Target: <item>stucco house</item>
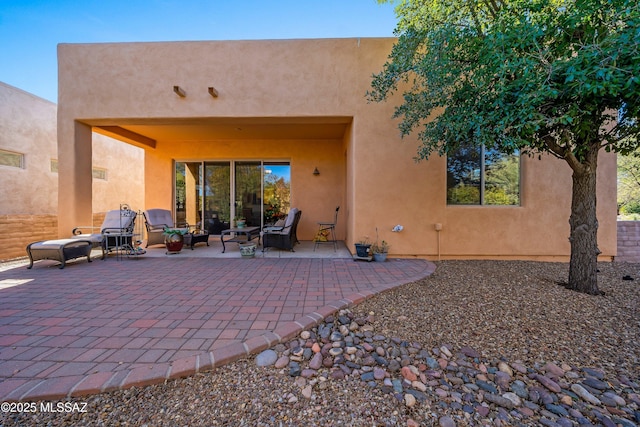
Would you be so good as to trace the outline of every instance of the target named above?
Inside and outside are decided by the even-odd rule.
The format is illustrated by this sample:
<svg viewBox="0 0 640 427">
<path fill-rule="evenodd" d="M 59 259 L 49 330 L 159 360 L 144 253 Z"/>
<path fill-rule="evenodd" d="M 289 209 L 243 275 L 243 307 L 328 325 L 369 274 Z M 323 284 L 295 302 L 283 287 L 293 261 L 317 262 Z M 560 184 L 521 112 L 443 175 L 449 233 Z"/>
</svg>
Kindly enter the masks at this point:
<svg viewBox="0 0 640 427">
<path fill-rule="evenodd" d="M 337 205 L 341 207 L 337 227 L 338 238 L 350 247 L 364 237 L 385 239 L 391 246 L 390 255 L 403 257 L 568 260 L 571 172 L 564 162 L 550 157 L 508 157 L 493 151 L 462 152 L 450 158 L 434 156 L 425 162 L 415 163 L 417 140 L 401 139 L 396 122 L 390 118 L 401 98 L 380 104 L 366 102 L 372 74 L 380 70 L 394 42 L 393 38 L 79 44 L 61 44 L 58 48 L 59 74 L 58 133 L 59 184 L 58 202 L 58 235 L 65 236 L 73 225 L 90 221 L 96 197 L 91 173 L 99 133 L 144 150 L 144 177 L 129 180 L 144 193 L 144 208 L 167 208 L 192 223 L 248 217 L 255 226 L 269 221 L 274 210 L 297 206 L 303 212 L 297 232 L 301 240 L 313 240 L 318 222 L 331 219 Z M 616 156 L 603 153 L 599 162 L 598 205 L 600 258 L 609 259 L 616 254 Z M 274 196 L 274 181 L 284 183 L 286 195 Z M 391 231 L 395 225 L 403 225 L 400 232 Z"/>
<path fill-rule="evenodd" d="M 51 102 L 4 83 L 0 82 L 0 260 L 26 256 L 25 248 L 28 243 L 58 237 L 58 216 L 65 217 L 64 210 L 58 210 L 58 179 L 59 159 L 57 145 L 57 105 Z M 96 213 L 92 223 L 100 225 L 105 211 L 118 208 L 120 203 L 126 203 L 137 209 L 143 206 L 143 187 L 129 184 L 144 182 L 143 163 L 143 150 L 97 134 L 93 140 L 94 154 L 89 165 L 90 175 L 86 178 L 92 182 L 92 197 L 91 212 Z M 66 228 L 60 236 L 70 237 L 72 228 Z M 73 225 L 93 225 L 90 221 Z"/>
</svg>

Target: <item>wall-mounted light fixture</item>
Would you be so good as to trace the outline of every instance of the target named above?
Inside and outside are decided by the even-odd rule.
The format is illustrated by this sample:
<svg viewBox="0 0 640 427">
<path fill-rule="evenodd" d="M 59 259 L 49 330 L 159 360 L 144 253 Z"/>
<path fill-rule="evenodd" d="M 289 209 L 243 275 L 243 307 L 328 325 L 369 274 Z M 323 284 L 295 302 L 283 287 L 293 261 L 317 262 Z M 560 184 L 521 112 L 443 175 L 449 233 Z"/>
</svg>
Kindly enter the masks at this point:
<svg viewBox="0 0 640 427">
<path fill-rule="evenodd" d="M 218 91 L 213 87 L 208 87 L 208 92 L 213 98 L 217 98 L 218 96 Z"/>
<path fill-rule="evenodd" d="M 441 257 L 441 249 L 440 232 L 442 231 L 443 227 L 442 223 L 436 223 L 435 222 L 434 227 L 437 233 L 437 251 L 438 261 L 440 261 Z"/>
<path fill-rule="evenodd" d="M 317 167 L 316 167 L 313 172 L 314 177 L 315 176 L 318 176 L 320 173 Z"/>
<path fill-rule="evenodd" d="M 176 85 L 177 86 L 173 86 L 173 91 L 179 96 L 183 98 L 186 97 L 186 93 L 181 87 Z"/>
</svg>

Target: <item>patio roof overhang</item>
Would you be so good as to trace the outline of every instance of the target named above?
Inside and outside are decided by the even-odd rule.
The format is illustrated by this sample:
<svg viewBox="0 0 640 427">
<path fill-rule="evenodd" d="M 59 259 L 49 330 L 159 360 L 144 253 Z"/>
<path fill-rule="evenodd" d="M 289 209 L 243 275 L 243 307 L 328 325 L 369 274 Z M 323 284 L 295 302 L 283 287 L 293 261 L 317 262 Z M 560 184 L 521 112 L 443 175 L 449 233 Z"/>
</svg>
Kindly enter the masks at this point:
<svg viewBox="0 0 640 427">
<path fill-rule="evenodd" d="M 342 139 L 353 118 L 349 116 L 324 116 L 320 117 L 212 117 L 190 118 L 158 118 L 148 119 L 132 118 L 80 120 L 92 126 L 94 131 L 146 149 L 153 149 L 157 140 L 172 141 L 181 141 L 271 139 Z"/>
</svg>

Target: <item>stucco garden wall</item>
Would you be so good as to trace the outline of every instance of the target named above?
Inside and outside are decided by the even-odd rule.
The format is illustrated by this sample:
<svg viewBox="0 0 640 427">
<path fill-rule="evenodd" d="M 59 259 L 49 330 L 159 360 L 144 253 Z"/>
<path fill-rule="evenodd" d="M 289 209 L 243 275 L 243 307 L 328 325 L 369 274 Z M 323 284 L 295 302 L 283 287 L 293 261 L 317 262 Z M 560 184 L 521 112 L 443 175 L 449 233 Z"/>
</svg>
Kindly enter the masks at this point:
<svg viewBox="0 0 640 427">
<path fill-rule="evenodd" d="M 0 82 L 0 149 L 25 155 L 23 168 L 0 166 L 0 260 L 26 256 L 25 248 L 30 242 L 58 237 L 58 173 L 52 170 L 52 160 L 58 160 L 57 145 L 57 106 L 53 103 L 9 85 Z M 115 141 L 107 137 L 95 134 L 93 167 L 105 170 L 106 179 L 94 179 L 92 216 L 96 217 L 98 227 L 105 212 L 111 209 L 117 209 L 121 200 L 140 207 L 143 203 L 143 189 L 129 182 L 144 182 L 144 152 L 138 148 Z M 65 237 L 71 234 L 71 227 L 65 230 Z"/>
<path fill-rule="evenodd" d="M 259 159 L 272 157 L 291 160 L 293 203 L 304 211 L 298 234 L 304 240 L 314 235 L 316 221 L 329 219 L 336 204 L 341 204 L 340 233 L 349 245 L 366 236 L 375 241 L 377 227 L 380 238 L 390 242 L 392 256 L 468 258 L 568 259 L 569 209 L 571 194 L 571 173 L 566 163 L 550 157 L 522 159 L 521 207 L 446 206 L 446 159 L 435 156 L 421 163 L 414 162 L 417 143 L 412 137 L 402 140 L 392 115 L 394 107 L 402 101 L 399 94 L 386 103 L 368 103 L 365 96 L 373 74 L 381 69 L 395 40 L 391 39 L 344 39 L 95 44 L 59 46 L 60 96 L 58 136 L 62 151 L 68 154 L 61 182 L 76 190 L 60 195 L 60 204 L 70 211 L 70 220 L 86 217 L 90 190 L 74 184 L 86 176 L 87 140 L 86 126 L 117 126 L 138 128 L 143 136 L 154 136 L 155 143 L 146 147 L 144 190 L 146 207 L 172 207 L 172 160 Z M 599 241 L 603 259 L 616 255 L 615 155 L 602 154 L 599 166 Z M 282 136 L 269 138 L 201 135 L 198 139 L 180 136 L 185 123 L 203 125 L 240 122 L 249 123 L 269 122 L 281 124 Z M 327 141 L 314 126 L 309 126 L 309 134 L 299 138 L 290 137 L 291 128 L 311 120 L 329 125 L 334 118 L 346 119 L 342 135 Z M 178 84 L 187 96 L 178 96 L 171 90 Z M 206 90 L 213 85 L 220 94 L 215 99 Z M 397 223 L 405 227 L 401 233 L 390 232 Z M 310 174 L 315 166 L 321 171 L 320 177 Z M 443 224 L 439 237 L 434 225 Z"/>
</svg>

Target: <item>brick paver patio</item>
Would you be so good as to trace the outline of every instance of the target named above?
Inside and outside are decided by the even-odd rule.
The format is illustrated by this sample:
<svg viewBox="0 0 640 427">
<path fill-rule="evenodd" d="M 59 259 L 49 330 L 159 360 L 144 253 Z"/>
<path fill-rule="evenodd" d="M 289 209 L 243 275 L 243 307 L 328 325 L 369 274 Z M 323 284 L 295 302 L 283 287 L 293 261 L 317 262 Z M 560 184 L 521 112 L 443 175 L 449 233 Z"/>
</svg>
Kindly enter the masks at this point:
<svg viewBox="0 0 640 427">
<path fill-rule="evenodd" d="M 38 262 L 31 271 L 21 267 L 0 272 L 0 400 L 33 400 L 78 396 L 134 386 L 141 386 L 212 369 L 289 339 L 339 309 L 361 301 L 379 292 L 425 277 L 434 271 L 435 265 L 423 260 L 390 260 L 384 263 L 355 262 L 350 259 L 276 259 L 160 258 L 142 257 L 138 259 L 80 261 L 69 264 L 61 271 L 50 261 Z"/>
</svg>

